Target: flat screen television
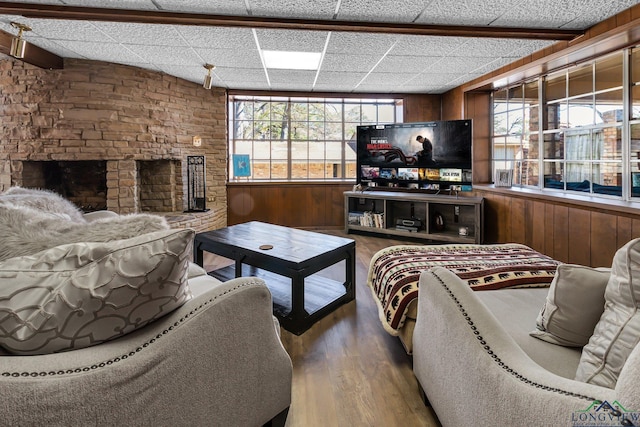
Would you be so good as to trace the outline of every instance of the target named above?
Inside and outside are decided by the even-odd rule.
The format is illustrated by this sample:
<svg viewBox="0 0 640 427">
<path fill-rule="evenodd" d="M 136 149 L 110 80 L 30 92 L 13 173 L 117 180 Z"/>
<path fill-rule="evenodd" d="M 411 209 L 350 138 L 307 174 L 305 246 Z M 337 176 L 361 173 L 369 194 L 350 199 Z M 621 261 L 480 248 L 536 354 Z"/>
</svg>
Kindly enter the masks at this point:
<svg viewBox="0 0 640 427">
<path fill-rule="evenodd" d="M 390 190 L 397 189 L 415 190 L 428 192 L 449 191 L 470 191 L 472 184 L 472 120 L 452 120 L 428 122 L 357 126 L 357 183 L 366 188 Z"/>
</svg>

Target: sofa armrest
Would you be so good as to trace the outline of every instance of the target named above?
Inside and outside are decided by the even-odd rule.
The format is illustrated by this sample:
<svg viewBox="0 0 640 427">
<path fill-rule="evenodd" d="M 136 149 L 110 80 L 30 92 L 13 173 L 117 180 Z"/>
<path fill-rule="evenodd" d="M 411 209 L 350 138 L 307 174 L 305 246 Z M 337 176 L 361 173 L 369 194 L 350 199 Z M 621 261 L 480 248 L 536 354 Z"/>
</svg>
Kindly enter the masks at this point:
<svg viewBox="0 0 640 427">
<path fill-rule="evenodd" d="M 464 425 L 472 420 L 477 425 L 569 425 L 574 412 L 586 409 L 596 400 L 618 401 L 624 405 L 628 396 L 616 394 L 615 390 L 583 383 L 558 376 L 542 368 L 527 356 L 465 282 L 449 270 L 437 267 L 422 273 L 419 284 L 418 314 L 413 338 L 414 348 L 414 373 L 443 425 Z M 638 401 L 626 403 L 635 410 Z"/>
<path fill-rule="evenodd" d="M 271 295 L 264 282 L 255 278 L 239 278 L 218 285 L 188 302 L 177 310 L 145 327 L 118 339 L 87 348 L 61 353 L 37 356 L 0 356 L 0 393 L 3 397 L 0 416 L 7 425 L 125 425 L 134 422 L 145 425 L 209 425 L 232 426 L 262 425 L 288 407 L 291 399 L 292 364 L 274 329 Z"/>
</svg>

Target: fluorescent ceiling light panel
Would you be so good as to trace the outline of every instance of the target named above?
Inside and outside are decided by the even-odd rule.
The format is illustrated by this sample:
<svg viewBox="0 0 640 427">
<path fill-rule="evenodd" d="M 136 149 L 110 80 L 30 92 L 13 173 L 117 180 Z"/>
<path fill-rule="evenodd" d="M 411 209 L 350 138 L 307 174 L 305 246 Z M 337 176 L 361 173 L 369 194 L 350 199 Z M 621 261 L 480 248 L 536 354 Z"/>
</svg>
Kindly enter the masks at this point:
<svg viewBox="0 0 640 427">
<path fill-rule="evenodd" d="M 309 70 L 318 70 L 321 57 L 321 52 L 306 52 L 284 51 L 280 51 L 262 50 L 265 65 L 267 68 L 278 69 Z"/>
</svg>

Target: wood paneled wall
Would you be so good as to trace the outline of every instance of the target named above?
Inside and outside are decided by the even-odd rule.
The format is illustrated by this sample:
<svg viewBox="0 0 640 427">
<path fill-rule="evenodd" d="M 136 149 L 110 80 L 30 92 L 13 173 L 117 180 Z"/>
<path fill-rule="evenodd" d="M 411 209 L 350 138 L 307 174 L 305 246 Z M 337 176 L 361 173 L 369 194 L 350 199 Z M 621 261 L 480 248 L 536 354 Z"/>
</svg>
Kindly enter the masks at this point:
<svg viewBox="0 0 640 427">
<path fill-rule="evenodd" d="M 228 211 L 227 209 L 228 226 L 254 220 L 292 227 L 309 228 L 339 229 L 344 227 L 344 192 L 352 189 L 353 183 L 336 184 L 324 183 L 272 183 L 266 184 L 262 183 L 232 184 L 227 186 Z"/>
<path fill-rule="evenodd" d="M 404 122 L 414 122 L 440 120 L 441 118 L 441 95 L 413 95 L 406 95 L 403 97 L 404 117 Z"/>
<path fill-rule="evenodd" d="M 490 125 L 491 121 L 490 113 L 491 109 L 491 94 L 488 92 L 469 92 L 465 94 L 465 118 L 473 119 L 473 139 L 472 143 L 473 171 L 473 183 L 488 183 L 493 182 L 491 170 L 491 129 Z"/>
<path fill-rule="evenodd" d="M 640 214 L 624 211 L 618 211 L 614 208 L 608 209 L 599 204 L 590 205 L 571 203 L 560 198 L 536 197 L 521 195 L 509 190 L 475 190 L 476 195 L 485 197 L 485 243 L 503 243 L 512 242 L 524 244 L 559 261 L 596 267 L 610 267 L 615 251 L 633 238 L 640 237 Z"/>
</svg>

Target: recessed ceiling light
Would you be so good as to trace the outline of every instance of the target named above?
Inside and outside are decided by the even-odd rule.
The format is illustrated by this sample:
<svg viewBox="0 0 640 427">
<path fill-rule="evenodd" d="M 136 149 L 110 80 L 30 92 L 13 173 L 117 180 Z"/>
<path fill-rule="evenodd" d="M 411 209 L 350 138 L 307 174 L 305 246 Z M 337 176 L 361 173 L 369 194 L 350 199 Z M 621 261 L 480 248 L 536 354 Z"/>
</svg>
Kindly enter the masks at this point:
<svg viewBox="0 0 640 427">
<path fill-rule="evenodd" d="M 263 57 L 266 68 L 277 69 L 312 70 L 318 70 L 321 57 L 321 52 L 306 52 L 284 51 L 280 51 L 262 50 Z"/>
</svg>

